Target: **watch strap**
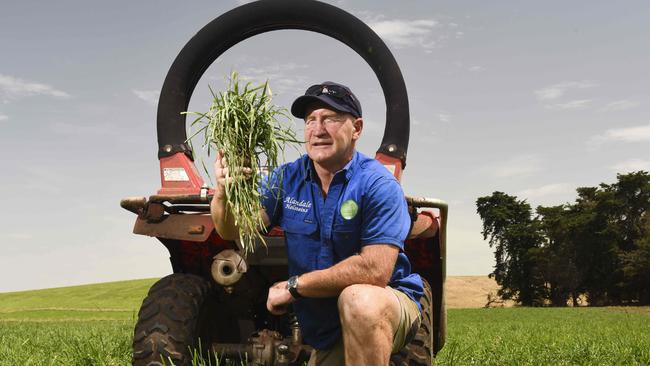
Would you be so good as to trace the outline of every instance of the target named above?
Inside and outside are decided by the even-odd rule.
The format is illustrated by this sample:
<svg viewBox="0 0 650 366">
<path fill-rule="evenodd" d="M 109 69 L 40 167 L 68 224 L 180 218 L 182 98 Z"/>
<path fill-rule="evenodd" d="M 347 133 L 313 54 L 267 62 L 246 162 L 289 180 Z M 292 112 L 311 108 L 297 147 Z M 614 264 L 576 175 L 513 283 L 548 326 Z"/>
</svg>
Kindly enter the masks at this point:
<svg viewBox="0 0 650 366">
<path fill-rule="evenodd" d="M 298 291 L 297 287 L 298 281 L 297 282 L 298 276 L 293 276 L 288 280 L 287 284 L 287 288 L 290 293 L 294 299 L 298 299 L 303 297 Z"/>
</svg>

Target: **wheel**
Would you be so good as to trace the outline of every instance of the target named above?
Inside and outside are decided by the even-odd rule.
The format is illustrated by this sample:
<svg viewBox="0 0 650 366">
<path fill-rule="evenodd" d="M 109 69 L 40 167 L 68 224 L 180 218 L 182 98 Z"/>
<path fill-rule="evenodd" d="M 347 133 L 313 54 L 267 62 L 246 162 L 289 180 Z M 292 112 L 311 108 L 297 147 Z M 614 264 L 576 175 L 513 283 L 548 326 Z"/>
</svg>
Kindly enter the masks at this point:
<svg viewBox="0 0 650 366">
<path fill-rule="evenodd" d="M 134 332 L 133 349 L 133 366 L 172 364 L 170 358 L 175 366 L 191 365 L 191 356 L 190 349 L 198 351 L 200 338 L 202 352 L 207 350 L 212 341 L 211 332 L 210 310 L 215 311 L 211 305 L 216 301 L 209 281 L 195 275 L 178 273 L 170 275 L 161 279 L 151 287 L 141 306 Z"/>
<path fill-rule="evenodd" d="M 420 304 L 422 309 L 422 320 L 419 328 L 413 339 L 401 350 L 397 353 L 392 355 L 390 361 L 390 366 L 431 366 L 433 354 L 433 342 L 432 331 L 433 327 L 432 306 L 432 297 L 431 288 L 428 282 L 423 277 L 424 290 L 424 294 L 420 300 Z"/>
</svg>

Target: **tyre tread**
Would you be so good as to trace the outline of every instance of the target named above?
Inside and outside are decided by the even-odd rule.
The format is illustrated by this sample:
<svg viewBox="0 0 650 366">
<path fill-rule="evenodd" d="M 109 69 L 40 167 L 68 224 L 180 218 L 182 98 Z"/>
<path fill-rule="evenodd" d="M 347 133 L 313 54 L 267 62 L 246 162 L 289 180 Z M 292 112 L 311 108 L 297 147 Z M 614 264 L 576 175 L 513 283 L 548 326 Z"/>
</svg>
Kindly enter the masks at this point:
<svg viewBox="0 0 650 366">
<path fill-rule="evenodd" d="M 176 366 L 189 365 L 191 360 L 189 349 L 194 347 L 198 344 L 197 339 L 193 339 L 196 335 L 201 308 L 204 302 L 210 294 L 210 283 L 201 277 L 189 274 L 171 274 L 157 281 L 150 289 L 147 296 L 144 300 L 138 314 L 138 320 L 134 329 L 133 348 L 133 365 L 139 366 L 161 365 L 161 357 L 166 360 L 170 357 Z"/>
<path fill-rule="evenodd" d="M 430 366 L 432 363 L 433 351 L 432 353 L 433 340 L 431 332 L 432 326 L 432 295 L 431 288 L 428 282 L 423 279 L 424 287 L 424 294 L 420 300 L 420 304 L 422 308 L 422 321 L 416 334 L 412 340 L 403 348 L 398 352 L 392 355 L 390 359 L 390 366 Z"/>
</svg>

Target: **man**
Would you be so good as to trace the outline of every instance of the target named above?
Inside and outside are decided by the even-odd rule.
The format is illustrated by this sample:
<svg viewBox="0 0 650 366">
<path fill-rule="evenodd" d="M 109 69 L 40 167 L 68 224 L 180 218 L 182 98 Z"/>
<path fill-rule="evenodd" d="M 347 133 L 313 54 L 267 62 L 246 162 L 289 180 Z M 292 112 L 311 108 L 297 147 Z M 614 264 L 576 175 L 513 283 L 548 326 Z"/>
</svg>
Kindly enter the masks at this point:
<svg viewBox="0 0 650 366">
<path fill-rule="evenodd" d="M 361 105 L 349 88 L 333 82 L 325 82 L 311 87 L 292 104 L 292 115 L 305 120 L 304 137 L 307 154 L 277 170 L 267 181 L 262 193 L 262 218 L 267 227 L 279 225 L 285 231 L 290 279 L 270 287 L 266 306 L 272 314 L 283 314 L 291 303 L 298 317 L 305 342 L 315 347 L 308 365 L 388 365 L 391 352 L 399 351 L 419 327 L 421 315 L 418 302 L 424 290 L 419 275 L 410 273 L 410 265 L 403 251 L 403 243 L 411 225 L 404 196 L 399 183 L 380 163 L 357 152 L 355 146 L 363 130 Z M 219 155 L 214 167 L 218 183 L 211 206 L 216 229 L 226 239 L 235 239 L 238 232 L 232 217 L 226 217 L 223 187 L 227 169 Z M 280 170 L 282 174 L 280 188 L 274 183 Z"/>
</svg>

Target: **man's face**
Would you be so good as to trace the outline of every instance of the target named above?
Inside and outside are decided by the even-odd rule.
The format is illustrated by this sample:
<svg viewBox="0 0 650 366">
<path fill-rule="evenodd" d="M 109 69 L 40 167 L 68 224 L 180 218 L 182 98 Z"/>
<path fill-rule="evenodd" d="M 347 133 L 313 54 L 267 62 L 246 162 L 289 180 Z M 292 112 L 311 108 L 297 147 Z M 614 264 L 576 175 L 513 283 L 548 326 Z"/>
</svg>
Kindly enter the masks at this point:
<svg viewBox="0 0 650 366">
<path fill-rule="evenodd" d="M 351 158 L 356 141 L 360 136 L 363 124 L 362 118 L 355 118 L 350 114 L 338 112 L 321 105 L 312 105 L 307 108 L 307 112 L 305 116 L 305 144 L 307 153 L 314 162 L 322 167 L 337 170 L 343 168 Z"/>
</svg>

